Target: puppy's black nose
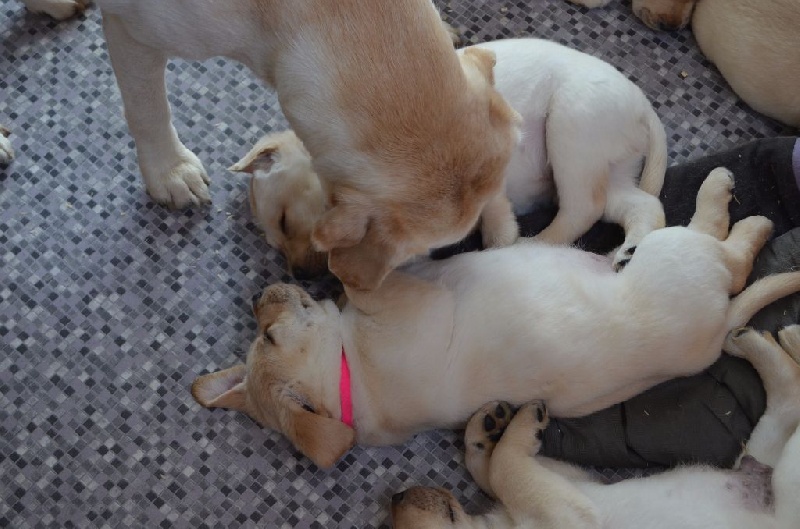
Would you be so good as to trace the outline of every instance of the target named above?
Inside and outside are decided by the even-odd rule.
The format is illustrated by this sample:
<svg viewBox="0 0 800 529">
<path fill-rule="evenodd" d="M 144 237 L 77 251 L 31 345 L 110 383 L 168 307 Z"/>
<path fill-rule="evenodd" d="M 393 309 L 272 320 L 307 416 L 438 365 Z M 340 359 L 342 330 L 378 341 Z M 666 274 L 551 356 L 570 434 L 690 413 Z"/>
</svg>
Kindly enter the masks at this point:
<svg viewBox="0 0 800 529">
<path fill-rule="evenodd" d="M 392 505 L 397 505 L 402 502 L 405 496 L 405 491 L 403 491 L 393 495 L 391 499 Z"/>
<path fill-rule="evenodd" d="M 251 301 L 252 307 L 253 312 L 257 312 L 256 311 L 261 295 L 260 293 L 256 293 L 258 294 L 254 294 Z"/>
</svg>

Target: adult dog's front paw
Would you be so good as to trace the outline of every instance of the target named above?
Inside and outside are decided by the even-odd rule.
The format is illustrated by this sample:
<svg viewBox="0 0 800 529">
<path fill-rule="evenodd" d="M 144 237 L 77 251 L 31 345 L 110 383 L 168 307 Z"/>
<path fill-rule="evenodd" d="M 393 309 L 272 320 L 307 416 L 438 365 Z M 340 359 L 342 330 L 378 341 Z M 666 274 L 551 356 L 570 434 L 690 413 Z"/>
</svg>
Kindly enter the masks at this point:
<svg viewBox="0 0 800 529">
<path fill-rule="evenodd" d="M 182 155 L 182 160 L 176 165 L 165 173 L 159 174 L 153 171 L 146 171 L 144 167 L 142 169 L 148 193 L 157 203 L 174 209 L 178 209 L 209 203 L 210 199 L 208 188 L 210 181 L 200 160 L 192 152 L 186 151 Z"/>
<path fill-rule="evenodd" d="M 90 0 L 25 0 L 26 7 L 33 13 L 41 13 L 46 14 L 57 20 L 64 20 L 72 17 L 84 11 Z"/>
<path fill-rule="evenodd" d="M 11 144 L 8 138 L 10 132 L 6 129 L 0 125 L 0 166 L 6 166 L 13 160 L 14 156 L 14 152 Z"/>
</svg>

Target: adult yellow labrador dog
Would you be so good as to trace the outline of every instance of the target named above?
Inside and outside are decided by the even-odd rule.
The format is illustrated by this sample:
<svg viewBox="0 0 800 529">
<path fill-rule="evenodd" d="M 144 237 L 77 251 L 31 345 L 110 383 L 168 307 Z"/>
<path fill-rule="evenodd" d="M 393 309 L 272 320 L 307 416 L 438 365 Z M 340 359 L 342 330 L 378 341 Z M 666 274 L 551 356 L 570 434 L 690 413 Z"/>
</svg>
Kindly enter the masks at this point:
<svg viewBox="0 0 800 529">
<path fill-rule="evenodd" d="M 329 251 L 329 268 L 349 287 L 367 290 L 377 287 L 391 269 L 413 256 L 461 239 L 472 229 L 483 210 L 512 215 L 502 187 L 503 171 L 518 138 L 518 116 L 493 87 L 494 55 L 480 49 L 458 56 L 453 49 L 451 37 L 430 0 L 233 0 L 214 2 L 203 0 L 99 0 L 109 52 L 124 104 L 127 122 L 135 140 L 141 172 L 150 195 L 159 203 L 180 207 L 209 201 L 208 178 L 198 158 L 181 143 L 172 125 L 164 81 L 166 58 L 174 56 L 197 60 L 222 55 L 245 64 L 276 90 L 284 114 L 308 151 L 332 206 L 316 225 L 311 239 L 318 251 Z M 516 239 L 515 231 L 496 244 L 508 245 Z"/>
<path fill-rule="evenodd" d="M 665 380 L 700 371 L 717 359 L 727 332 L 746 323 L 757 310 L 772 301 L 800 289 L 800 272 L 769 276 L 742 291 L 755 256 L 770 234 L 772 223 L 764 217 L 748 217 L 729 228 L 728 204 L 733 183 L 728 171 L 718 168 L 706 179 L 698 195 L 696 212 L 689 226 L 664 228 L 646 234 L 626 268 L 615 274 L 611 259 L 572 248 L 525 242 L 507 248 L 463 254 L 446 260 L 417 263 L 390 274 L 380 289 L 366 293 L 346 288 L 348 302 L 341 312 L 332 301 L 316 302 L 298 286 L 273 284 L 254 302 L 259 331 L 243 364 L 198 378 L 191 389 L 200 405 L 241 410 L 266 427 L 280 431 L 319 466 L 329 467 L 354 444 L 395 444 L 424 429 L 461 426 L 478 407 L 495 399 L 520 404 L 535 398 L 544 399 L 555 416 L 582 416 L 626 399 Z"/>
</svg>

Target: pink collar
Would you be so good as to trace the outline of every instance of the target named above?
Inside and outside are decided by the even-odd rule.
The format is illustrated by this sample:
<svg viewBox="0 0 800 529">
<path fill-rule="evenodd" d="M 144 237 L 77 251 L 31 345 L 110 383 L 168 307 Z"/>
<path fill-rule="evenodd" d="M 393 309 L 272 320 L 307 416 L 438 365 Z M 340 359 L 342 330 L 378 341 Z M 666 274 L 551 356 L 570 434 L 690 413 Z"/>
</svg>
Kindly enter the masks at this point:
<svg viewBox="0 0 800 529">
<path fill-rule="evenodd" d="M 341 363 L 340 388 L 341 420 L 343 423 L 352 428 L 353 426 L 353 419 L 352 402 L 350 372 L 348 362 L 345 353 L 344 346 L 342 346 Z"/>
</svg>

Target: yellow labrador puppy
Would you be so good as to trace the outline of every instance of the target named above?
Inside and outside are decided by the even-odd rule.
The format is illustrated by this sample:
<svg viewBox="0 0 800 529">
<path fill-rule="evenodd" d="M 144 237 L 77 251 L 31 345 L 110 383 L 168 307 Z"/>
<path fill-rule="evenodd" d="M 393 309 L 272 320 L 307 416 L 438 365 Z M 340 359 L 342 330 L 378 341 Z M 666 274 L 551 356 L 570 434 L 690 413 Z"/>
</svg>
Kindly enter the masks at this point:
<svg viewBox="0 0 800 529">
<path fill-rule="evenodd" d="M 643 92 L 610 64 L 591 56 L 543 39 L 505 39 L 466 48 L 491 51 L 496 55 L 495 88 L 521 114 L 523 135 L 505 170 L 505 190 L 516 214 L 525 214 L 542 202 L 557 200 L 560 209 L 551 224 L 535 237 L 539 241 L 556 244 L 572 243 L 601 218 L 624 226 L 626 239 L 614 258 L 617 269 L 626 263 L 641 239 L 651 231 L 664 226 L 664 212 L 658 197 L 666 170 L 666 137 L 662 124 Z M 312 250 L 312 227 L 325 209 L 325 198 L 307 154 L 297 138 L 288 132 L 266 136 L 232 169 L 252 173 L 250 207 L 271 244 L 281 250 L 298 279 L 326 271 L 323 256 Z M 517 234 L 516 220 L 509 211 L 484 211 L 480 222 L 485 247 L 493 247 Z"/>
<path fill-rule="evenodd" d="M 461 426 L 484 402 L 500 399 L 519 404 L 535 398 L 545 399 L 555 416 L 582 416 L 626 399 L 664 380 L 701 371 L 718 357 L 727 332 L 745 323 L 757 310 L 776 299 L 800 289 L 800 272 L 770 276 L 741 292 L 755 256 L 770 234 L 771 222 L 763 217 L 748 217 L 729 230 L 728 204 L 733 183 L 729 172 L 718 168 L 707 178 L 698 195 L 697 210 L 688 228 L 673 227 L 656 230 L 645 237 L 628 265 L 616 274 L 609 259 L 572 248 L 527 243 L 490 251 L 468 253 L 437 262 L 419 262 L 391 274 L 380 288 L 368 293 L 346 288 L 348 301 L 341 312 L 332 301 L 317 302 L 297 286 L 279 284 L 268 287 L 254 305 L 259 330 L 244 364 L 197 378 L 191 389 L 200 405 L 241 410 L 266 427 L 280 431 L 319 466 L 329 467 L 356 442 L 375 445 L 400 443 L 415 433 L 429 428 Z"/>
<path fill-rule="evenodd" d="M 670 30 L 681 29 L 690 23 L 700 49 L 717 67 L 735 92 L 756 111 L 795 127 L 800 127 L 800 68 L 800 1 L 790 0 L 633 0 L 634 13 L 647 25 L 653 29 Z M 569 0 L 591 8 L 604 5 L 610 0 Z"/>
<path fill-rule="evenodd" d="M 432 0 L 302 0 L 231 0 L 217 3 L 204 0 L 99 0 L 109 52 L 124 103 L 127 122 L 135 139 L 141 171 L 149 194 L 159 203 L 180 207 L 209 201 L 207 176 L 199 159 L 180 142 L 172 125 L 163 79 L 167 57 L 178 56 L 194 60 L 223 55 L 243 63 L 276 89 L 283 113 L 310 153 L 331 207 L 315 225 L 311 239 L 317 250 L 329 252 L 329 269 L 350 287 L 367 290 L 377 287 L 389 271 L 413 256 L 459 240 L 471 230 L 483 210 L 510 210 L 502 188 L 503 171 L 518 137 L 518 115 L 493 88 L 493 53 L 478 49 L 458 57 Z M 510 233 L 498 246 L 513 243 L 517 233 Z M 399 30 L 387 38 L 388 28 Z"/>
<path fill-rule="evenodd" d="M 441 489 L 414 487 L 392 497 L 392 516 L 394 529 L 495 528 L 630 529 L 787 529 L 800 527 L 800 505 L 797 501 L 797 490 L 800 480 L 800 326 L 793 326 L 780 331 L 780 346 L 772 336 L 747 329 L 737 330 L 728 340 L 729 351 L 749 359 L 763 379 L 767 393 L 767 408 L 748 442 L 745 455 L 736 471 L 697 466 L 688 466 L 645 478 L 629 480 L 610 485 L 601 483 L 579 468 L 537 455 L 543 430 L 549 419 L 542 402 L 527 403 L 513 418 L 508 403 L 488 403 L 469 420 L 465 436 L 468 466 L 479 485 L 499 500 L 499 505 L 486 515 L 468 516 L 451 493 Z"/>
</svg>

